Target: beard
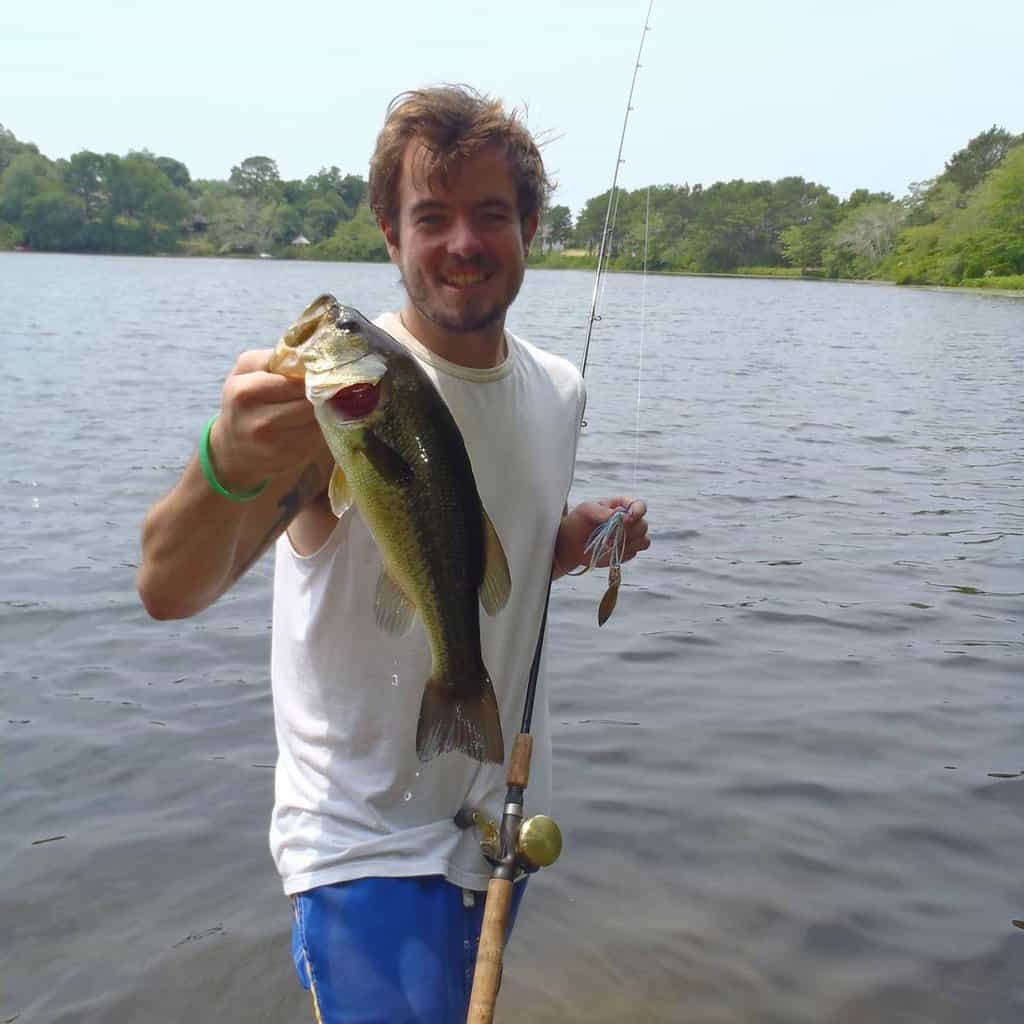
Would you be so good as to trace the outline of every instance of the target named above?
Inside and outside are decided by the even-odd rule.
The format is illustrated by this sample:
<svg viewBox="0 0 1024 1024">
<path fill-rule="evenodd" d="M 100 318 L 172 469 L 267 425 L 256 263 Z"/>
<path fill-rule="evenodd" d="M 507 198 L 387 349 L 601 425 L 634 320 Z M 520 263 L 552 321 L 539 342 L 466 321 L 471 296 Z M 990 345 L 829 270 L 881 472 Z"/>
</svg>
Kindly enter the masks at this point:
<svg viewBox="0 0 1024 1024">
<path fill-rule="evenodd" d="M 498 297 L 476 296 L 466 299 L 459 308 L 453 309 L 445 306 L 437 292 L 438 286 L 432 286 L 423 270 L 400 266 L 401 279 L 411 303 L 424 318 L 444 330 L 457 334 L 467 334 L 481 331 L 503 321 L 508 309 L 519 293 L 525 275 L 525 262 L 517 267 L 507 282 L 503 293 Z"/>
</svg>

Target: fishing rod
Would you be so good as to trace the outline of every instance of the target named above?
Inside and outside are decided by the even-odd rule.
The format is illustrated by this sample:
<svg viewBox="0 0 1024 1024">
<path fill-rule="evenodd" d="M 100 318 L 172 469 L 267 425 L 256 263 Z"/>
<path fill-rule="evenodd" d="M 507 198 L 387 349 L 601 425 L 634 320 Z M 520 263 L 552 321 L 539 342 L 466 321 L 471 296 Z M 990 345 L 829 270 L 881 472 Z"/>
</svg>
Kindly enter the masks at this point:
<svg viewBox="0 0 1024 1024">
<path fill-rule="evenodd" d="M 630 114 L 633 110 L 632 102 L 646 36 L 650 29 L 649 21 L 654 0 L 649 0 L 649 4 L 631 81 L 613 176 L 599 250 L 596 274 L 581 369 L 581 374 L 585 377 L 589 350 L 594 323 L 601 318 L 597 314 L 597 309 L 602 281 L 607 268 L 607 258 L 606 253 L 610 246 L 610 234 L 609 225 L 615 225 L 612 219 L 613 207 L 617 206 L 617 196 L 616 189 L 620 167 L 624 161 L 622 155 Z"/>
<path fill-rule="evenodd" d="M 493 867 L 488 885 L 467 1020 L 467 1024 L 492 1024 L 502 972 L 504 951 L 515 881 L 523 872 L 531 873 L 556 861 L 562 850 L 562 835 L 556 822 L 543 814 L 524 819 L 525 791 L 528 785 L 532 748 L 531 725 L 553 581 L 553 571 L 549 576 L 539 630 L 529 674 L 521 726 L 513 744 L 506 773 L 506 796 L 500 828 L 474 808 L 462 807 L 454 821 L 459 828 L 477 827 L 483 853 Z M 589 538 L 584 552 L 591 557 L 583 572 L 594 566 L 606 552 L 610 561 L 610 583 L 599 610 L 599 625 L 603 624 L 614 607 L 619 581 L 619 566 L 625 547 L 625 510 L 616 510 L 606 523 L 598 527 Z M 633 73 L 603 229 L 592 302 L 580 372 L 584 378 L 594 323 L 598 320 L 597 307 L 609 238 L 612 212 L 629 115 L 654 0 L 649 1 Z"/>
</svg>

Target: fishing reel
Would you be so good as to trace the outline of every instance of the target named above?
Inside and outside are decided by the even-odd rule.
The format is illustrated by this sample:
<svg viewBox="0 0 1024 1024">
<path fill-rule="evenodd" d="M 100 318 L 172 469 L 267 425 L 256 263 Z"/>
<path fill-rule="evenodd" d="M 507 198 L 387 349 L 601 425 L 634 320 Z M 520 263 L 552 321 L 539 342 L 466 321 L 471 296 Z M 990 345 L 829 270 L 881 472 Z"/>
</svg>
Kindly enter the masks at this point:
<svg viewBox="0 0 1024 1024">
<path fill-rule="evenodd" d="M 541 814 L 523 820 L 521 810 L 511 806 L 507 808 L 502 828 L 484 813 L 466 805 L 455 815 L 455 823 L 460 829 L 475 828 L 483 856 L 495 867 L 504 867 L 517 873 L 533 873 L 556 862 L 562 850 L 562 836 L 558 824 L 548 816 Z"/>
</svg>

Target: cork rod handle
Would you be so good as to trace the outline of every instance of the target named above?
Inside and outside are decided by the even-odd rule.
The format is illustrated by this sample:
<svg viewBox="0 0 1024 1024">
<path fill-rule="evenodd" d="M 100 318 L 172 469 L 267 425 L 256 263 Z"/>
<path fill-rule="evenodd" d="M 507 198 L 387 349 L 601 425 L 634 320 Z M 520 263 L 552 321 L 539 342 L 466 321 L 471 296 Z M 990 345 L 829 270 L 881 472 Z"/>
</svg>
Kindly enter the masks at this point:
<svg viewBox="0 0 1024 1024">
<path fill-rule="evenodd" d="M 480 941 L 475 967 L 467 1024 L 492 1024 L 502 969 L 502 961 L 514 883 L 509 880 L 493 878 L 489 881 Z"/>
</svg>

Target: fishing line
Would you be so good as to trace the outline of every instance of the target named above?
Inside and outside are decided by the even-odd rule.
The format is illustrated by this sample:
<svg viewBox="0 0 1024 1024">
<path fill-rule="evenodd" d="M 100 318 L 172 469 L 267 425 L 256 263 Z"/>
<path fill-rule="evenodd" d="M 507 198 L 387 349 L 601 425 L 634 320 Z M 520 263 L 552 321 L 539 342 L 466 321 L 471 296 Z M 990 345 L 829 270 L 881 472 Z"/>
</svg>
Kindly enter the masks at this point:
<svg viewBox="0 0 1024 1024">
<path fill-rule="evenodd" d="M 640 429 L 641 401 L 641 392 L 645 331 L 648 273 L 647 275 L 650 226 L 650 205 L 651 187 L 648 186 L 646 198 L 642 282 L 641 310 L 640 321 L 640 338 L 638 358 L 636 389 L 636 410 L 634 459 L 632 483 L 635 491 L 638 470 Z"/>
</svg>

